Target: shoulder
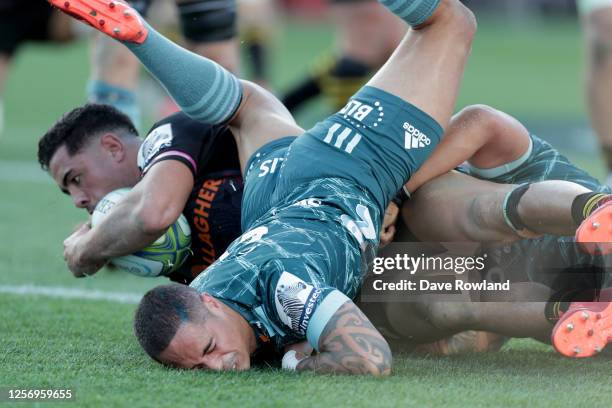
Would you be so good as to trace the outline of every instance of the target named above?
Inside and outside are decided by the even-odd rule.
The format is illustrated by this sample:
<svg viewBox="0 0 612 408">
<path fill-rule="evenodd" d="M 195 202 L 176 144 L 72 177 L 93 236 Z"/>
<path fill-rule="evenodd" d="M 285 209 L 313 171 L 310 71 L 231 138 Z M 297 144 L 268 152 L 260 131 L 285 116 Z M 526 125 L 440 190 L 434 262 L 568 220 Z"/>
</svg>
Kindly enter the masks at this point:
<svg viewBox="0 0 612 408">
<path fill-rule="evenodd" d="M 154 124 L 142 143 L 138 153 L 138 166 L 144 174 L 150 166 L 161 159 L 177 159 L 186 163 L 195 174 L 198 169 L 198 163 L 202 155 L 213 148 L 217 137 L 233 139 L 227 126 L 204 124 L 191 119 L 181 111 Z"/>
</svg>

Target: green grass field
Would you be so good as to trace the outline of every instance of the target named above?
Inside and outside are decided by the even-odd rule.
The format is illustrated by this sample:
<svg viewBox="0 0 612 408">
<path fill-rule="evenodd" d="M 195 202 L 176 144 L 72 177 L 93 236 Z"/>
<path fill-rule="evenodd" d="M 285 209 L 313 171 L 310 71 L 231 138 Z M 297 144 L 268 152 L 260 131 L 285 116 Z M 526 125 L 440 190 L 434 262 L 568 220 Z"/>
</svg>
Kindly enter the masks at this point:
<svg viewBox="0 0 612 408">
<path fill-rule="evenodd" d="M 51 298 L 44 296 L 6 294 L 7 288 L 28 285 L 108 292 L 141 293 L 164 280 L 147 280 L 116 273 L 101 273 L 85 280 L 73 279 L 62 261 L 62 241 L 83 217 L 35 165 L 36 140 L 60 114 L 82 102 L 88 70 L 85 44 L 62 48 L 29 46 L 19 55 L 9 79 L 6 97 L 7 128 L 0 140 L 0 236 L 4 237 L 0 250 L 0 387 L 29 388 L 74 388 L 78 407 L 139 406 L 314 406 L 477 406 L 573 406 L 608 407 L 605 394 L 611 386 L 612 368 L 608 359 L 573 361 L 558 357 L 550 347 L 528 340 L 512 340 L 500 353 L 444 358 L 396 356 L 394 376 L 383 380 L 336 376 L 294 375 L 271 369 L 240 373 L 185 372 L 165 369 L 150 361 L 138 347 L 130 329 L 134 305 L 107 301 Z M 581 56 L 579 27 L 573 22 L 554 22 L 536 27 L 508 28 L 501 22 L 486 21 L 481 24 L 458 107 L 471 103 L 489 103 L 539 125 L 552 138 L 563 144 L 565 123 L 583 126 L 586 121 L 581 92 Z M 278 31 L 285 35 L 277 40 L 274 54 L 272 83 L 280 90 L 299 78 L 322 49 L 329 49 L 331 31 L 324 25 L 291 24 Z M 594 151 L 573 151 L 569 142 L 565 152 L 599 176 L 602 172 Z M 325 115 L 326 107 L 318 102 L 299 117 L 305 127 Z M 57 404 L 43 403 L 39 406 L 70 405 Z"/>
</svg>

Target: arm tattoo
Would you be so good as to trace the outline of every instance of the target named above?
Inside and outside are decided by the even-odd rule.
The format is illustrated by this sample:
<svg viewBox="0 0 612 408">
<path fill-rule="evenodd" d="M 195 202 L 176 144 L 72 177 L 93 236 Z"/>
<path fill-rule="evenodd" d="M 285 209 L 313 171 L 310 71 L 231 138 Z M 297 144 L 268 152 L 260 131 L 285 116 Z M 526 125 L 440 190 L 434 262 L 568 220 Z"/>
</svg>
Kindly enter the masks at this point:
<svg viewBox="0 0 612 408">
<path fill-rule="evenodd" d="M 298 364 L 297 369 L 301 371 L 311 370 L 322 373 L 333 373 L 383 375 L 391 374 L 391 352 L 387 343 L 382 336 L 354 303 L 349 301 L 339 308 L 327 324 L 321 336 L 320 345 L 320 352 L 303 360 Z"/>
</svg>

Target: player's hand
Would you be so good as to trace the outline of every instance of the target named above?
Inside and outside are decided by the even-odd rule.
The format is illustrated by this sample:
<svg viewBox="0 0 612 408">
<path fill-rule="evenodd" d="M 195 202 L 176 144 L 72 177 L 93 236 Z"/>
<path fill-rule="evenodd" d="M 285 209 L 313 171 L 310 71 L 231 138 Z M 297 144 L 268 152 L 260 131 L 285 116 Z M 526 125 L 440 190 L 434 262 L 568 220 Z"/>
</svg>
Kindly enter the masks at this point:
<svg viewBox="0 0 612 408">
<path fill-rule="evenodd" d="M 295 371 L 299 363 L 303 360 L 311 356 L 314 350 L 312 346 L 306 341 L 293 344 L 285 346 L 285 353 L 282 360 L 281 366 L 285 370 Z"/>
<path fill-rule="evenodd" d="M 75 231 L 64 241 L 64 258 L 68 267 L 75 277 L 79 278 L 95 274 L 99 270 L 104 266 L 105 262 L 103 261 L 87 259 L 84 251 L 86 247 L 86 239 L 91 230 L 89 223 L 83 223 L 77 227 Z"/>
<path fill-rule="evenodd" d="M 392 201 L 386 209 L 380 236 L 380 248 L 383 248 L 393 241 L 396 231 L 395 224 L 397 220 L 399 212 L 399 207 Z"/>
</svg>

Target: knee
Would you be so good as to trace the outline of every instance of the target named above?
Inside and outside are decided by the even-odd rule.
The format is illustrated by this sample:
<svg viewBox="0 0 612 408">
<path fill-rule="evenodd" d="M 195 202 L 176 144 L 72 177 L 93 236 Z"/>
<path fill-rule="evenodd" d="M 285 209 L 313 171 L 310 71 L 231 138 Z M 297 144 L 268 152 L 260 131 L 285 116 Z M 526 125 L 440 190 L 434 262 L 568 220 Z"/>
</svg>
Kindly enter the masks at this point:
<svg viewBox="0 0 612 408">
<path fill-rule="evenodd" d="M 478 194 L 471 202 L 467 211 L 467 216 L 462 218 L 460 226 L 464 234 L 469 240 L 476 241 L 483 241 L 510 242 L 515 240 L 519 237 L 506 225 L 503 214 L 503 203 L 506 195 L 512 187 L 512 185 L 499 184 L 493 191 L 485 194 Z"/>
<path fill-rule="evenodd" d="M 440 11 L 448 15 L 448 20 L 446 23 L 452 30 L 455 39 L 471 46 L 472 42 L 477 30 L 477 21 L 473 12 L 458 0 L 442 0 L 440 6 Z"/>
<path fill-rule="evenodd" d="M 458 16 L 458 20 L 460 27 L 460 31 L 463 36 L 471 43 L 476 33 L 477 29 L 477 21 L 475 16 L 473 12 L 466 6 L 462 2 L 457 2 L 460 9 L 460 16 Z"/>
<path fill-rule="evenodd" d="M 483 104 L 476 104 L 472 105 L 469 105 L 462 109 L 458 114 L 459 116 L 467 118 L 489 118 L 494 116 L 497 111 L 493 108 L 487 105 Z"/>
<path fill-rule="evenodd" d="M 490 106 L 482 104 L 476 104 L 465 107 L 456 115 L 456 119 L 461 123 L 469 125 L 473 124 L 477 124 L 479 129 L 486 128 L 489 133 L 493 132 L 501 126 L 503 121 L 498 111 Z"/>
</svg>

